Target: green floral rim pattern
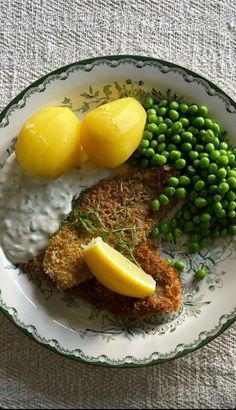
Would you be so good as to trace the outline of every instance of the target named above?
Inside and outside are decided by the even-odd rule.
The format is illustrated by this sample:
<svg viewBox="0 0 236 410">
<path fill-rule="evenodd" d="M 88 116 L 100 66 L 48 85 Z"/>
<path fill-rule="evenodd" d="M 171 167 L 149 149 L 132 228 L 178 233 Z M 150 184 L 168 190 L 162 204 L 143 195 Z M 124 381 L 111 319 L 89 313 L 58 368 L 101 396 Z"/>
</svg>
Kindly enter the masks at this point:
<svg viewBox="0 0 236 410">
<path fill-rule="evenodd" d="M 6 127 L 9 123 L 9 118 L 14 111 L 24 107 L 28 98 L 35 93 L 44 92 L 48 84 L 56 80 L 65 80 L 71 72 L 81 70 L 87 72 L 91 71 L 96 65 L 105 65 L 116 68 L 123 63 L 134 64 L 137 68 L 141 68 L 146 65 L 155 67 L 163 73 L 167 73 L 171 71 L 180 74 L 186 82 L 196 82 L 204 87 L 208 95 L 215 96 L 223 101 L 226 109 L 229 113 L 236 114 L 236 103 L 216 86 L 209 81 L 191 71 L 168 62 L 147 57 L 131 56 L 109 56 L 105 57 L 94 58 L 78 62 L 68 65 L 48 74 L 32 84 L 21 93 L 4 109 L 0 115 L 0 128 Z M 35 326 L 27 325 L 20 321 L 16 308 L 7 306 L 2 299 L 0 290 L 0 308 L 5 315 L 25 334 L 29 336 L 39 343 L 51 350 L 72 359 L 80 361 L 89 364 L 96 364 L 101 366 L 118 367 L 134 367 L 162 363 L 182 356 L 203 346 L 215 338 L 230 326 L 236 319 L 236 308 L 229 314 L 221 316 L 217 325 L 209 331 L 201 332 L 196 340 L 188 345 L 182 344 L 177 345 L 176 349 L 168 354 L 161 354 L 157 352 L 152 353 L 148 358 L 142 359 L 138 359 L 132 356 L 128 356 L 120 360 L 113 360 L 104 355 L 96 357 L 86 356 L 79 348 L 73 351 L 69 351 L 60 346 L 57 340 L 48 340 L 39 335 Z"/>
</svg>

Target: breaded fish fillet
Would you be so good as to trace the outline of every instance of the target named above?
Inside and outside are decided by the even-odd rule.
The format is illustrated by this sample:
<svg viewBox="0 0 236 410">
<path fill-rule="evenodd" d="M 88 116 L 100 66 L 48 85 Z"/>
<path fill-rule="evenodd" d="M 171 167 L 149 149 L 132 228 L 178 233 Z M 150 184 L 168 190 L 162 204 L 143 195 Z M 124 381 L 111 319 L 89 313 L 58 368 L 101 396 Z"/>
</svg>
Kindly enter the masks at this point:
<svg viewBox="0 0 236 410">
<path fill-rule="evenodd" d="M 74 201 L 73 208 L 66 221 L 65 225 L 52 238 L 45 252 L 24 265 L 23 269 L 37 275 L 44 276 L 59 289 L 80 297 L 101 309 L 105 309 L 120 315 L 142 317 L 174 311 L 180 306 L 181 288 L 177 271 L 161 259 L 155 245 L 148 239 L 152 226 L 166 215 L 175 202 L 173 198 L 167 207 L 162 207 L 160 211 L 156 213 L 150 210 L 150 200 L 160 195 L 164 188 L 169 177 L 177 173 L 170 166 L 164 166 L 147 170 L 134 170 L 125 175 L 121 175 L 103 180 L 94 186 L 84 191 L 80 197 Z M 99 236 L 130 258 L 134 258 L 141 266 L 145 272 L 153 276 L 157 283 L 157 288 L 155 294 L 141 299 L 122 296 L 107 289 L 92 276 L 83 258 L 82 249 L 94 236 Z"/>
<path fill-rule="evenodd" d="M 165 215 L 173 205 L 174 199 L 168 207 L 163 207 L 158 213 L 150 211 L 150 200 L 158 196 L 163 190 L 167 180 L 174 172 L 172 168 L 165 166 L 146 170 L 136 170 L 127 174 L 105 179 L 83 192 L 81 196 L 74 203 L 74 207 L 68 218 L 68 222 L 49 242 L 43 262 L 43 267 L 46 274 L 55 282 L 57 287 L 61 290 L 69 289 L 90 278 L 91 274 L 83 259 L 81 246 L 88 244 L 93 237 L 100 236 L 119 251 L 129 257 L 136 246 L 140 243 L 146 241 L 153 225 Z"/>
</svg>

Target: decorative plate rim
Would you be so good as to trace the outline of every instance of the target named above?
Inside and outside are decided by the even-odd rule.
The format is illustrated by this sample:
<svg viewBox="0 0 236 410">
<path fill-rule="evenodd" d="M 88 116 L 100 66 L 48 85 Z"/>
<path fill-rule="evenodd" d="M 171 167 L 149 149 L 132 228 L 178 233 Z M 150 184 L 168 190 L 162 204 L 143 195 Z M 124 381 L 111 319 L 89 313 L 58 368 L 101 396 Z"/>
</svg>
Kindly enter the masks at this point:
<svg viewBox="0 0 236 410">
<path fill-rule="evenodd" d="M 159 364 L 179 358 L 189 353 L 196 351 L 210 342 L 220 335 L 236 321 L 236 308 L 229 314 L 221 316 L 217 325 L 212 329 L 208 331 L 204 331 L 200 333 L 197 340 L 187 345 L 181 344 L 177 345 L 175 350 L 162 358 L 158 352 L 153 352 L 149 357 L 142 359 L 137 359 L 132 356 L 127 356 L 120 360 L 112 360 L 108 356 L 104 355 L 96 357 L 87 356 L 79 349 L 69 352 L 62 348 L 57 340 L 48 340 L 38 334 L 37 329 L 32 325 L 25 325 L 18 317 L 18 313 L 16 309 L 5 304 L 1 297 L 1 288 L 0 290 L 0 311 L 23 333 L 39 344 L 50 350 L 63 356 L 80 362 L 86 364 L 91 364 L 106 367 L 114 367 L 121 368 L 146 366 Z M 47 83 L 56 78 L 62 80 L 66 79 L 70 72 L 79 69 L 87 71 L 91 71 L 94 66 L 101 64 L 109 64 L 109 66 L 115 68 L 122 62 L 133 62 L 136 66 L 141 68 L 146 65 L 162 67 L 164 72 L 174 69 L 181 73 L 185 81 L 189 82 L 198 81 L 203 85 L 209 95 L 215 96 L 224 100 L 226 109 L 229 113 L 236 113 L 236 104 L 227 94 L 209 80 L 182 66 L 166 61 L 152 57 L 133 55 L 110 55 L 91 58 L 72 63 L 61 67 L 45 75 L 32 83 L 21 92 L 4 108 L 0 114 L 0 127 L 5 127 L 9 124 L 8 116 L 17 108 L 23 108 L 27 97 L 33 92 L 41 92 L 45 91 Z M 231 111 L 230 106 L 234 108 L 235 110 Z"/>
</svg>

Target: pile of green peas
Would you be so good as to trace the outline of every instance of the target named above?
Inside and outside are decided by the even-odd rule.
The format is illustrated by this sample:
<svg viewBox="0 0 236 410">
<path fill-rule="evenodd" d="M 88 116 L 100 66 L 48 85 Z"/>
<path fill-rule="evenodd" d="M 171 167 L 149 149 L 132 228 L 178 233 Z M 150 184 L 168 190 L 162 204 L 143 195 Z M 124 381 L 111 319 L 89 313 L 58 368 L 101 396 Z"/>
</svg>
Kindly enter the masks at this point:
<svg viewBox="0 0 236 410">
<path fill-rule="evenodd" d="M 168 205 L 171 197 L 176 197 L 183 201 L 183 206 L 168 223 L 162 223 L 153 228 L 152 237 L 157 238 L 161 235 L 168 241 L 175 240 L 184 234 L 188 234 L 188 251 L 193 253 L 208 245 L 210 239 L 214 239 L 231 234 L 236 234 L 236 148 L 232 148 L 225 139 L 225 135 L 221 130 L 220 125 L 208 116 L 208 108 L 203 105 L 191 104 L 174 100 L 170 101 L 163 99 L 157 102 L 149 95 L 145 100 L 144 104 L 147 114 L 147 120 L 142 140 L 140 145 L 131 158 L 131 164 L 145 168 L 167 164 L 174 166 L 178 171 L 178 175 L 170 177 L 162 194 L 158 197 L 152 199 L 150 206 L 153 211 L 158 211 L 160 207 Z"/>
</svg>

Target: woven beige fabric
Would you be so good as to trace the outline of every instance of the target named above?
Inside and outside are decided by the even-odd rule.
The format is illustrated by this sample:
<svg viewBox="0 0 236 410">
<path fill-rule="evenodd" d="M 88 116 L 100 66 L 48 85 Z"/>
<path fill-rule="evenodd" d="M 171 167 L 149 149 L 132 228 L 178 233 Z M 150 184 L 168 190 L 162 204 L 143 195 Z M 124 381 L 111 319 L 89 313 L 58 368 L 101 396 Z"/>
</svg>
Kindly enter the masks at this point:
<svg viewBox="0 0 236 410">
<path fill-rule="evenodd" d="M 75 0 L 2 0 L 0 8 L 0 108 L 4 107 L 15 95 L 31 82 L 40 76 L 62 65 L 87 57 L 112 54 L 139 54 L 153 56 L 171 61 L 189 68 L 207 77 L 225 90 L 231 97 L 236 98 L 236 0 L 230 0 L 150 0 Z M 63 358 L 41 347 L 22 334 L 0 314 L 0 408 L 132 408 L 136 409 L 145 408 L 203 408 L 227 409 L 236 407 L 236 327 L 234 326 L 204 348 L 181 359 L 159 366 L 137 369 L 108 369 L 83 365 Z"/>
</svg>

